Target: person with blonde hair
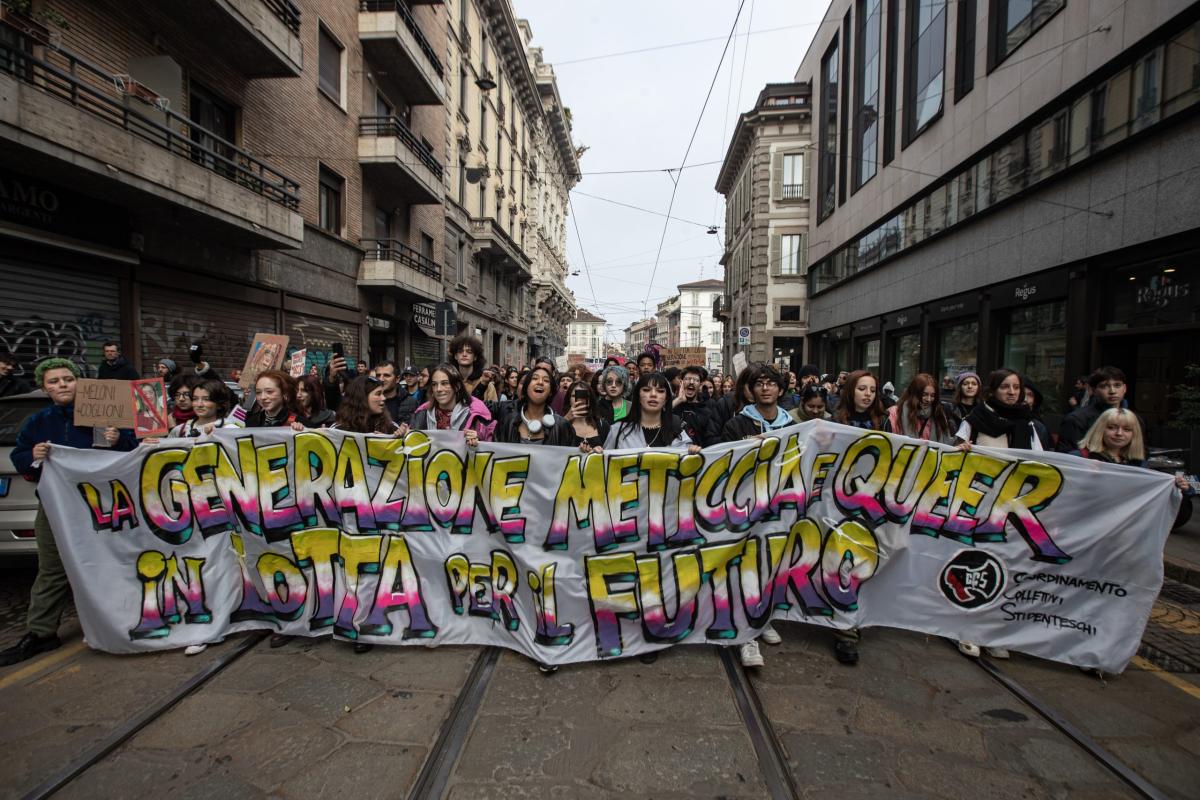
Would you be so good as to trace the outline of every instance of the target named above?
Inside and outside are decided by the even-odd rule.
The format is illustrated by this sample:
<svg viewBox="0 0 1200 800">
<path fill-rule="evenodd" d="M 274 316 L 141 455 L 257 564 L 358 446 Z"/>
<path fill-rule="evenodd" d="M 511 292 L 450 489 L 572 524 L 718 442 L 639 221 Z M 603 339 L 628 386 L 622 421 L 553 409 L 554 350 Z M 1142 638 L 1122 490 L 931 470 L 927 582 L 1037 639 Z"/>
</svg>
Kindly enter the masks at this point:
<svg viewBox="0 0 1200 800">
<path fill-rule="evenodd" d="M 1080 447 L 1076 454 L 1090 459 L 1133 466 L 1144 466 L 1146 455 L 1141 426 L 1135 414 L 1128 409 L 1117 407 L 1107 409 L 1100 414 L 1079 443 Z"/>
</svg>

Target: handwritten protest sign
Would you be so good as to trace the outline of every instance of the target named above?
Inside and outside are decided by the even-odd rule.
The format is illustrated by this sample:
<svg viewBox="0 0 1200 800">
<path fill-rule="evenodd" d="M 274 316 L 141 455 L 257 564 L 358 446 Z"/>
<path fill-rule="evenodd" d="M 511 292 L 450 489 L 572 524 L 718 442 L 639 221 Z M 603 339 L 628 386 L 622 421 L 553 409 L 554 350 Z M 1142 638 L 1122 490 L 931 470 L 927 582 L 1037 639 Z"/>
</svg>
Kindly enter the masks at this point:
<svg viewBox="0 0 1200 800">
<path fill-rule="evenodd" d="M 255 336 L 239 378 L 239 384 L 244 390 L 253 387 L 260 373 L 269 370 L 280 368 L 284 360 L 289 339 L 286 335 L 259 333 Z"/>
<path fill-rule="evenodd" d="M 221 429 L 202 440 L 177 440 L 123 454 L 56 448 L 38 487 L 67 570 L 88 645 L 112 652 L 148 651 L 215 641 L 232 632 L 264 628 L 288 634 L 397 645 L 482 644 L 508 647 L 546 664 L 611 659 L 688 643 L 735 644 L 752 640 L 772 618 L 835 628 L 891 626 L 1016 650 L 1081 666 L 1119 672 L 1133 656 L 1162 581 L 1162 549 L 1179 503 L 1170 475 L 1054 453 L 951 447 L 816 420 L 698 452 L 664 449 L 583 454 L 571 448 L 483 443 L 469 449 L 455 432 L 411 432 L 402 439 L 325 430 Z"/>
<path fill-rule="evenodd" d="M 733 374 L 736 376 L 740 374 L 748 365 L 747 358 L 744 352 L 736 352 L 732 358 Z"/>
<path fill-rule="evenodd" d="M 307 348 L 294 351 L 290 358 L 290 375 L 294 378 L 300 378 L 304 376 L 307 353 Z"/>
<path fill-rule="evenodd" d="M 132 428 L 136 425 L 134 399 L 130 380 L 102 380 L 81 378 L 77 382 L 73 424 L 82 427 L 107 427 Z"/>
<path fill-rule="evenodd" d="M 687 347 L 663 348 L 660 353 L 662 360 L 662 368 L 675 367 L 679 368 L 690 365 L 704 366 L 706 361 L 706 348 L 702 347 Z"/>
</svg>

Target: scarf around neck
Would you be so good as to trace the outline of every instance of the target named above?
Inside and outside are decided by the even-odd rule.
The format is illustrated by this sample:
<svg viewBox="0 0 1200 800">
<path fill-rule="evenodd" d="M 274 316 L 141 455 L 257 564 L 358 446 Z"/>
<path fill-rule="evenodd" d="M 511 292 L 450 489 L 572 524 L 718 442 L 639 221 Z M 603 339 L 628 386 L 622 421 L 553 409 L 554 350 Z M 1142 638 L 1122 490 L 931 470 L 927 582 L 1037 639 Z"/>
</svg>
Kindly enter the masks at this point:
<svg viewBox="0 0 1200 800">
<path fill-rule="evenodd" d="M 993 438 L 1007 437 L 1010 449 L 1032 449 L 1031 410 L 1022 403 L 1009 406 L 992 399 L 975 405 L 966 419 L 971 427 L 973 440 L 980 433 Z"/>
</svg>

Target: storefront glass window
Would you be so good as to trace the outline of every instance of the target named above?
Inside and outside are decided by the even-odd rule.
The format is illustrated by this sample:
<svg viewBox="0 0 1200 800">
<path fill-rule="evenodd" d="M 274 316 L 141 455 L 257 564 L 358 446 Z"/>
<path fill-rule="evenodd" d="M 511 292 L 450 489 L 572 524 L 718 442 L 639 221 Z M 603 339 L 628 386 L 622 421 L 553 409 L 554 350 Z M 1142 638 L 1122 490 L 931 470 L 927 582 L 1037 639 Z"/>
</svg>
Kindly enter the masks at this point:
<svg viewBox="0 0 1200 800">
<path fill-rule="evenodd" d="M 837 342 L 834 346 L 834 361 L 833 372 L 835 376 L 838 371 L 850 371 L 850 341 Z"/>
<path fill-rule="evenodd" d="M 963 372 L 971 371 L 977 372 L 978 321 L 973 321 L 943 325 L 938 332 L 937 378 L 944 393 L 953 393 L 957 376 Z"/>
<path fill-rule="evenodd" d="M 1036 384 L 1044 398 L 1042 414 L 1061 413 L 1064 390 L 1066 350 L 1066 305 L 1064 301 L 1012 309 L 1003 344 L 1003 366 L 1013 369 Z"/>
<path fill-rule="evenodd" d="M 894 341 L 893 361 L 891 366 L 889 379 L 893 382 L 898 394 L 903 392 L 919 369 L 920 349 L 920 335 L 918 331 L 897 336 Z"/>
<path fill-rule="evenodd" d="M 877 375 L 879 375 L 881 343 L 880 339 L 873 339 L 859 344 L 859 359 L 855 369 L 865 369 Z"/>
</svg>

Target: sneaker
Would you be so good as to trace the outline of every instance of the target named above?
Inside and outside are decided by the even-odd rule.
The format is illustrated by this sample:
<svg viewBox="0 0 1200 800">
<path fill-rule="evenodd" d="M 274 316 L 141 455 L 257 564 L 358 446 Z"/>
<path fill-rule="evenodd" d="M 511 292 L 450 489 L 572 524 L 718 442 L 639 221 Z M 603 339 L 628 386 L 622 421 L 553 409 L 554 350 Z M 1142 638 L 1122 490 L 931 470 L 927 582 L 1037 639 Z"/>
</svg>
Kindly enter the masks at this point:
<svg viewBox="0 0 1200 800">
<path fill-rule="evenodd" d="M 835 657 L 840 663 L 848 665 L 853 665 L 857 664 L 859 657 L 857 643 L 850 641 L 837 640 L 834 645 Z"/>
<path fill-rule="evenodd" d="M 359 641 L 361 642 L 355 642 L 353 646 L 354 653 L 361 654 L 368 652 L 374 648 L 372 644 L 367 643 Z"/>
<path fill-rule="evenodd" d="M 276 633 L 271 635 L 269 642 L 269 648 L 278 648 L 284 646 L 294 638 L 293 636 Z"/>
<path fill-rule="evenodd" d="M 759 649 L 757 640 L 745 643 L 739 647 L 739 657 L 743 667 L 762 667 L 765 663 Z"/>
<path fill-rule="evenodd" d="M 984 649 L 990 657 L 998 659 L 1006 659 L 1010 658 L 1010 654 L 1007 649 L 999 647 L 988 647 Z"/>
<path fill-rule="evenodd" d="M 544 675 L 551 675 L 557 672 L 559 668 L 557 665 L 554 665 L 538 662 L 538 670 Z"/>
<path fill-rule="evenodd" d="M 6 666 L 22 662 L 37 655 L 61 647 L 61 642 L 56 634 L 45 637 L 40 637 L 27 632 L 17 644 L 0 652 L 0 666 Z"/>
<path fill-rule="evenodd" d="M 764 643 L 772 646 L 781 644 L 782 640 L 781 635 L 769 624 L 761 629 L 759 638 Z"/>
<path fill-rule="evenodd" d="M 981 655 L 981 650 L 978 645 L 967 641 L 959 641 L 957 646 L 959 651 L 966 656 L 973 658 L 979 658 Z"/>
<path fill-rule="evenodd" d="M 207 648 L 209 644 L 203 643 L 188 646 L 184 651 L 184 656 L 194 656 L 204 652 Z"/>
</svg>

